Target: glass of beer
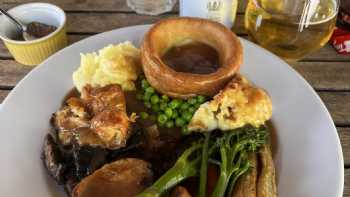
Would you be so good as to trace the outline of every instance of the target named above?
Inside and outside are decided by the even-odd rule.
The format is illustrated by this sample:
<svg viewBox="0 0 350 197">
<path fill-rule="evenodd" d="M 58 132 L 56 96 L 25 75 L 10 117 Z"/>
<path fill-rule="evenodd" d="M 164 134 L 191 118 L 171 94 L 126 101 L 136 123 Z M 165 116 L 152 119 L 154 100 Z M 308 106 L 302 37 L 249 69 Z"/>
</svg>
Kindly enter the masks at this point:
<svg viewBox="0 0 350 197">
<path fill-rule="evenodd" d="M 304 57 L 310 53 L 319 49 L 326 44 L 331 36 L 335 26 L 339 5 L 339 0 L 249 0 L 246 10 L 245 17 L 245 27 L 247 30 L 250 37 L 260 45 L 279 56 L 288 61 L 295 61 Z"/>
</svg>

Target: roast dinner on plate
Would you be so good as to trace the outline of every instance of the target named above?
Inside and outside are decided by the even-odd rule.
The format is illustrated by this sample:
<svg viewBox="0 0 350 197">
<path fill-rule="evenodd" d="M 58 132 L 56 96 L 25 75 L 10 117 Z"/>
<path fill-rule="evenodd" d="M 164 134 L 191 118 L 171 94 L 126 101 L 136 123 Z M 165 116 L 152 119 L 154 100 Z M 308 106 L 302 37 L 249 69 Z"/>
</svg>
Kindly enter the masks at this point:
<svg viewBox="0 0 350 197">
<path fill-rule="evenodd" d="M 167 196 L 176 197 L 203 196 L 222 197 L 277 197 L 275 169 L 273 159 L 273 129 L 269 121 L 272 115 L 272 102 L 268 93 L 239 72 L 243 59 L 242 45 L 235 34 L 221 24 L 209 20 L 186 17 L 176 17 L 162 20 L 152 26 L 145 36 L 139 49 L 127 40 L 116 45 L 111 44 L 95 52 L 81 54 L 80 66 L 72 75 L 74 86 L 71 91 L 62 96 L 62 104 L 52 115 L 50 120 L 51 128 L 45 138 L 41 157 L 49 175 L 55 182 L 63 187 L 68 196 L 77 197 L 160 197 Z"/>
</svg>

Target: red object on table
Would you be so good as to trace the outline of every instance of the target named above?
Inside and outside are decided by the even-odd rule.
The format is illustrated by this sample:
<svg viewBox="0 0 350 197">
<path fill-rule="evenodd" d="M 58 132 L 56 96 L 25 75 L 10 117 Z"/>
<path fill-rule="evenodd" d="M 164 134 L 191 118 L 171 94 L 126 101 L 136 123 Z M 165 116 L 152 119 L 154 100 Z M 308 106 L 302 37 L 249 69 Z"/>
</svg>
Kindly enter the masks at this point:
<svg viewBox="0 0 350 197">
<path fill-rule="evenodd" d="M 340 54 L 350 54 L 350 31 L 347 31 L 337 27 L 334 32 L 330 40 L 330 41 L 333 46 L 337 51 Z"/>
<path fill-rule="evenodd" d="M 337 51 L 340 54 L 350 54 L 350 1 L 346 0 L 342 0 L 341 2 L 341 6 L 337 22 L 337 27 L 334 32 L 330 40 L 330 41 L 333 46 Z"/>
</svg>

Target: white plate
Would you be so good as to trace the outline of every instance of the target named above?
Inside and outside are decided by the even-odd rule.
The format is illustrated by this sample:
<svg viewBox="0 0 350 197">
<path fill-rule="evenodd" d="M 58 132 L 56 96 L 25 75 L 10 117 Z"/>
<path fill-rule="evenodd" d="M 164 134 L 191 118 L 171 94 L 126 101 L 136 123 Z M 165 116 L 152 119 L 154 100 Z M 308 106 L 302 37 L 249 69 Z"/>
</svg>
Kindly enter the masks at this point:
<svg viewBox="0 0 350 197">
<path fill-rule="evenodd" d="M 309 84 L 296 72 L 280 59 L 267 51 L 241 38 L 244 49 L 244 63 L 241 72 L 254 82 L 268 91 L 272 98 L 274 110 L 272 120 L 277 130 L 278 148 L 275 159 L 278 177 L 278 192 L 280 197 L 341 197 L 343 190 L 343 160 L 341 147 L 335 126 L 325 106 Z M 90 37 L 62 50 L 37 67 L 22 80 L 4 101 L 0 115 L 0 129 L 1 133 L 0 144 L 0 154 L 1 158 L 0 167 L 0 196 L 9 197 L 16 197 L 31 196 L 35 197 L 64 196 L 63 192 L 56 185 L 47 175 L 43 166 L 40 156 L 43 139 L 49 128 L 50 115 L 58 109 L 64 96 L 73 86 L 71 78 L 72 73 L 78 66 L 80 62 L 79 53 L 95 51 L 111 43 L 118 43 L 129 39 L 138 45 L 149 25 L 123 28 Z"/>
</svg>

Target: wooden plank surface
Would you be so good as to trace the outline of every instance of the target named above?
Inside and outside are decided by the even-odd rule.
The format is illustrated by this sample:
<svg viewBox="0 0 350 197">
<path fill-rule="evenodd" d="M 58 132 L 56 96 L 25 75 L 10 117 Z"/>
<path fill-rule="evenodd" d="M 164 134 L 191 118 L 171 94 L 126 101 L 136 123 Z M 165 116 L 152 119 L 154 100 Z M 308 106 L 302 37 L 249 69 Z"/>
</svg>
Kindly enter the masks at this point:
<svg viewBox="0 0 350 197">
<path fill-rule="evenodd" d="M 331 45 L 327 44 L 326 46 L 322 48 L 318 51 L 307 56 L 303 61 L 315 61 L 319 60 L 326 61 L 342 61 L 342 62 L 346 61 L 350 61 L 350 55 L 341 55 L 336 52 Z M 69 38 L 71 44 L 77 41 L 88 37 L 95 34 L 96 33 L 83 34 L 79 34 L 79 32 L 75 32 L 75 34 L 68 34 L 68 38 Z M 12 56 L 8 51 L 5 46 L 3 42 L 0 42 L 0 58 L 11 58 Z M 243 38 L 248 39 L 248 37 L 247 36 L 243 36 Z"/>
<path fill-rule="evenodd" d="M 343 196 L 346 197 L 350 197 L 350 169 L 345 169 L 344 178 L 345 181 L 344 186 L 344 191 Z"/>
<path fill-rule="evenodd" d="M 67 13 L 67 32 L 80 33 L 82 32 L 87 33 L 98 33 L 108 31 L 117 28 L 134 25 L 146 24 L 150 24 L 155 22 L 163 18 L 171 17 L 172 16 L 177 16 L 173 14 L 167 14 L 159 16 L 149 16 L 133 14 L 125 13 Z"/>
<path fill-rule="evenodd" d="M 159 20 L 159 18 L 164 18 L 168 17 L 175 16 L 174 14 L 167 14 L 160 17 L 152 16 L 146 16 L 133 14 L 121 13 L 67 13 L 67 20 L 68 32 L 75 34 L 68 37 L 76 37 L 77 35 L 82 33 L 87 34 L 94 34 L 126 26 L 144 24 L 149 23 L 153 23 Z M 306 57 L 304 60 L 309 61 L 321 60 L 332 61 L 350 61 L 350 56 L 337 54 L 335 50 L 329 45 L 326 45 L 325 47 L 314 53 Z M 243 23 L 243 15 L 239 15 L 237 19 L 237 25 L 234 30 L 242 35 L 246 34 Z M 0 57 L 5 58 L 10 58 L 11 56 L 1 41 L 0 46 Z M 84 38 L 90 35 L 82 35 Z M 247 36 L 243 37 L 247 39 Z"/>
<path fill-rule="evenodd" d="M 350 62 L 308 62 L 302 61 L 304 62 L 300 62 L 292 63 L 293 67 L 317 90 L 335 90 L 337 91 L 342 90 L 350 90 Z"/>
<path fill-rule="evenodd" d="M 104 12 L 134 12 L 127 5 L 126 0 L 45 0 L 45 2 L 51 3 L 56 5 L 60 7 L 66 11 L 73 12 L 71 11 L 75 11 Z M 35 0 L 3 0 L 0 4 L 0 6 L 6 9 L 8 9 L 23 3 L 38 2 Z M 179 8 L 178 1 L 171 12 L 178 12 Z M 240 9 L 244 9 L 243 7 Z"/>
<path fill-rule="evenodd" d="M 132 13 L 108 13 L 102 12 L 104 13 L 96 12 L 88 13 L 84 12 L 80 13 L 81 12 L 74 12 L 72 13 L 67 13 L 67 31 L 71 33 L 98 33 L 108 31 L 117 28 L 128 26 L 144 24 L 150 24 L 160 20 L 164 18 L 177 16 L 177 14 L 165 14 L 158 16 L 154 16 L 140 15 Z M 236 33 L 241 34 L 246 34 L 243 23 L 244 17 L 243 15 L 237 15 L 237 24 L 234 29 Z"/>
<path fill-rule="evenodd" d="M 324 47 L 309 55 L 302 60 L 305 61 L 312 61 L 316 60 L 331 61 L 337 61 L 341 62 L 346 61 L 350 61 L 350 55 L 348 55 L 338 54 L 331 44 L 326 44 Z"/>
<path fill-rule="evenodd" d="M 0 60 L 0 88 L 11 88 L 18 83 L 18 81 L 22 79 L 33 67 L 27 66 L 21 65 L 23 64 L 18 63 L 13 60 Z"/>
<path fill-rule="evenodd" d="M 336 125 L 349 126 L 350 126 L 350 92 L 318 92 L 319 95 L 326 105 L 331 114 L 334 121 Z"/>
<path fill-rule="evenodd" d="M 0 90 L 0 103 L 2 103 L 6 96 L 9 94 L 10 90 Z"/>
<path fill-rule="evenodd" d="M 77 34 L 82 33 L 87 34 L 93 34 L 103 32 L 122 27 L 145 24 L 150 24 L 158 21 L 165 18 L 177 16 L 176 14 L 165 14 L 158 16 L 153 16 L 141 15 L 130 13 L 88 13 L 82 12 L 84 13 L 67 13 L 67 32 Z M 330 45 L 329 48 L 324 48 L 318 52 L 321 54 L 315 53 L 304 60 L 306 60 L 318 58 L 328 60 L 337 60 L 342 61 L 346 60 L 350 61 L 350 57 L 345 55 L 338 55 L 333 49 L 332 51 Z M 236 24 L 233 29 L 237 34 L 242 35 L 248 35 L 244 27 L 244 15 L 239 14 L 237 17 Z"/>
<path fill-rule="evenodd" d="M 346 197 L 349 197 L 350 195 L 350 169 L 345 169 L 344 178 L 345 181 L 344 186 L 344 195 L 342 196 Z"/>
<path fill-rule="evenodd" d="M 339 137 L 341 142 L 343 153 L 344 158 L 344 162 L 345 166 L 350 167 L 350 127 L 337 127 Z"/>
<path fill-rule="evenodd" d="M 78 11 L 101 12 L 134 12 L 127 5 L 126 0 L 45 0 L 45 2 L 51 3 L 56 5 L 60 7 L 66 11 L 72 12 L 73 11 Z M 20 4 L 25 3 L 36 2 L 36 0 L 3 0 L 0 4 L 1 7 L 5 9 L 9 9 Z M 238 13 L 244 13 L 245 8 L 248 0 L 244 0 L 239 2 L 238 9 L 237 8 Z M 178 13 L 179 11 L 179 2 L 177 1 L 171 12 Z"/>
</svg>

